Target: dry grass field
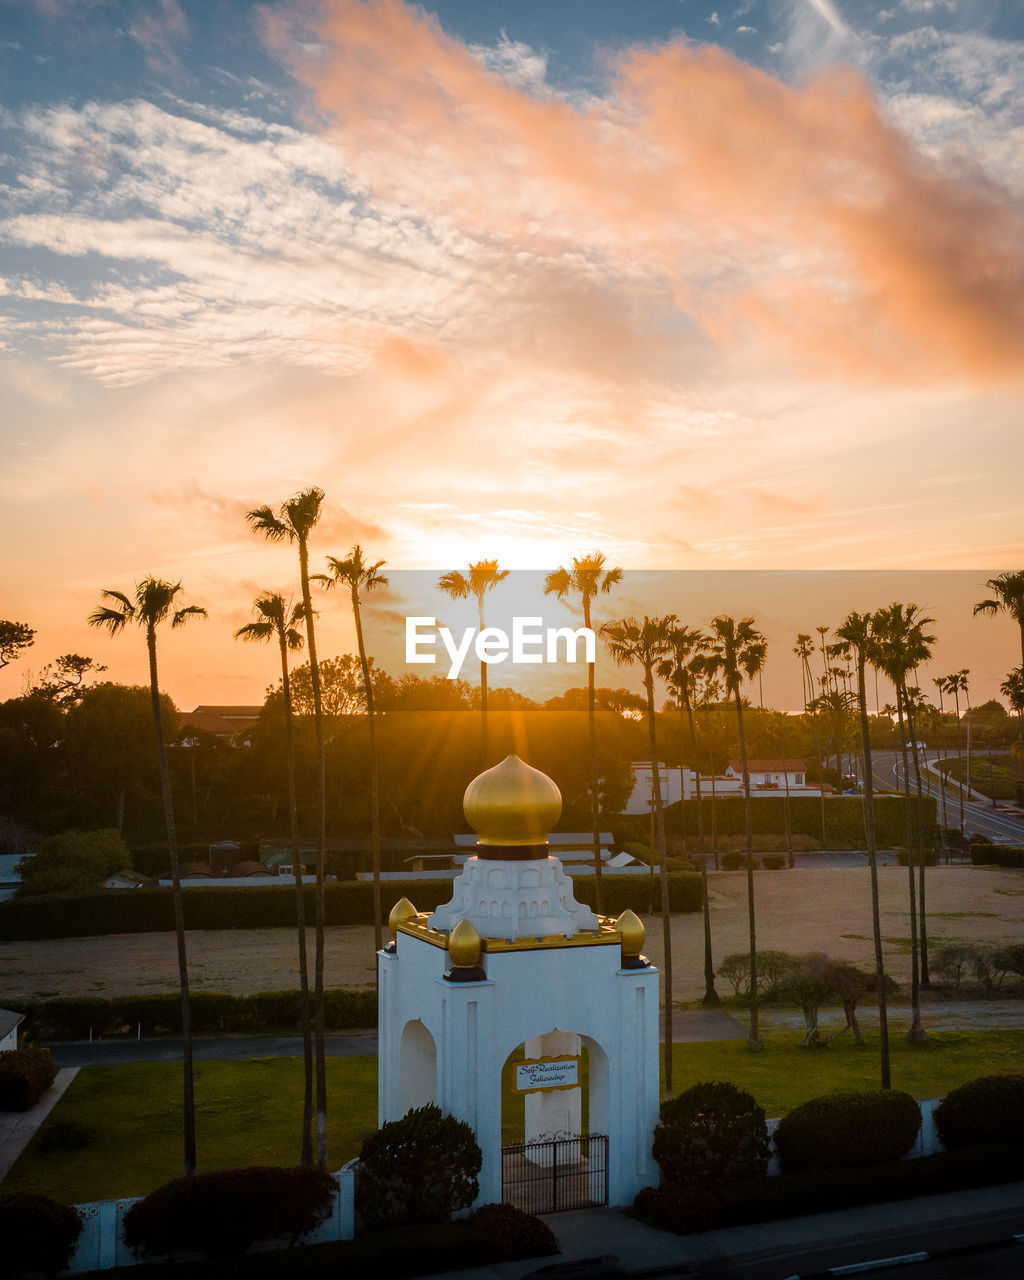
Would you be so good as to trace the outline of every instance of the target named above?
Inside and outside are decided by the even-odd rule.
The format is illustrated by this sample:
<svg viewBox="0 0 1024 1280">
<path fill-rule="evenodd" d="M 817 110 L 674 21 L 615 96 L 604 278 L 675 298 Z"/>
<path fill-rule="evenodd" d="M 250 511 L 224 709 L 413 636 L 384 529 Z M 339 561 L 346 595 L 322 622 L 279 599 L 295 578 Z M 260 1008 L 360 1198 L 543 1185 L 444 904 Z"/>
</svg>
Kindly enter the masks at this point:
<svg viewBox="0 0 1024 1280">
<path fill-rule="evenodd" d="M 0 944 L 0 990 L 7 999 L 158 992 L 176 988 L 176 963 L 173 934 L 138 934 Z M 798 952 L 821 951 L 868 966 L 872 959 L 869 876 L 864 867 L 798 868 L 792 871 L 757 872 L 755 884 L 758 946 Z M 945 865 L 927 870 L 928 933 L 932 946 L 952 939 L 999 943 L 1020 941 L 1024 922 L 1024 872 Z M 288 929 L 196 931 L 188 935 L 193 989 L 241 994 L 295 986 L 295 935 Z M 710 876 L 714 953 L 717 960 L 747 947 L 746 877 L 743 872 L 720 872 Z M 890 973 L 901 983 L 909 977 L 907 869 L 890 866 L 879 871 L 883 929 Z M 374 982 L 372 929 L 366 925 L 327 929 L 326 970 L 330 986 L 363 986 Z M 677 1000 L 697 999 L 703 991 L 703 938 L 700 914 L 672 918 Z M 648 919 L 647 955 L 657 964 L 661 958 L 660 920 Z"/>
</svg>

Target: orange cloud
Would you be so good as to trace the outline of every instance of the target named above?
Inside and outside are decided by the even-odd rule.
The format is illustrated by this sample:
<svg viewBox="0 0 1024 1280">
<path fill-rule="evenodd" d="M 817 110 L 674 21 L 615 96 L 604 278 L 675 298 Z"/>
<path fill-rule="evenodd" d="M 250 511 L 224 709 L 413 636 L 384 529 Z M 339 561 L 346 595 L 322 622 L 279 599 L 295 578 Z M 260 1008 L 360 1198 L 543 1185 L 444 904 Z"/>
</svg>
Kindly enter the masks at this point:
<svg viewBox="0 0 1024 1280">
<path fill-rule="evenodd" d="M 792 87 L 716 48 L 682 41 L 628 50 L 610 63 L 606 95 L 580 103 L 510 84 L 424 12 L 396 0 L 328 0 L 318 11 L 316 56 L 289 40 L 280 14 L 267 32 L 312 89 L 349 166 L 379 199 L 397 202 L 417 215 L 554 261 L 596 255 L 625 283 L 667 281 L 680 308 L 721 345 L 758 339 L 816 366 L 911 382 L 942 374 L 981 381 L 1018 378 L 1024 370 L 1024 213 L 1007 192 L 970 170 L 946 168 L 919 151 L 885 118 L 867 80 L 851 67 L 833 67 L 809 83 Z"/>
</svg>

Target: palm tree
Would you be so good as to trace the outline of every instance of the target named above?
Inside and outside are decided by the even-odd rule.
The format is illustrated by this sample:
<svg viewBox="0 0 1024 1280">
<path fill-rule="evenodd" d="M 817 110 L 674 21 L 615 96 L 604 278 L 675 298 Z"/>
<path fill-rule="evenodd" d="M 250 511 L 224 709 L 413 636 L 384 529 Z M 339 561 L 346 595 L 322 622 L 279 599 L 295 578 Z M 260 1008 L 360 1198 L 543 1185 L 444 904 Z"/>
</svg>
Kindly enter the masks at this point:
<svg viewBox="0 0 1024 1280">
<path fill-rule="evenodd" d="M 907 684 L 907 675 L 929 657 L 934 637 L 924 634 L 924 627 L 934 619 L 923 617 L 917 605 L 895 603 L 873 615 L 872 629 L 877 642 L 873 652 L 873 660 L 894 685 L 904 774 L 904 794 L 912 956 L 911 985 L 912 1019 L 907 1039 L 922 1043 L 926 1037 L 920 1019 L 920 987 L 924 980 L 927 962 L 925 881 L 923 827 L 923 794 L 916 741 L 912 703 Z M 907 754 L 908 732 L 917 782 L 918 814 L 917 842 L 919 857 L 919 891 L 915 891 L 913 870 L 915 837 L 911 801 L 911 777 Z M 920 896 L 921 949 L 919 957 L 918 926 L 918 892 Z"/>
<path fill-rule="evenodd" d="M 874 654 L 873 620 L 870 615 L 851 612 L 837 631 L 837 635 L 851 648 L 856 666 L 857 692 L 864 766 L 864 806 L 866 838 L 870 876 L 875 965 L 878 1000 L 881 1054 L 881 1087 L 888 1090 L 891 1086 L 890 1062 L 884 964 L 881 930 L 876 848 L 872 756 L 866 692 L 866 670 L 869 658 Z"/>
<path fill-rule="evenodd" d="M 607 623 L 600 629 L 612 657 L 619 666 L 639 666 L 642 670 L 647 703 L 647 721 L 652 773 L 652 789 L 654 805 L 655 851 L 659 860 L 664 959 L 665 1086 L 668 1096 L 672 1096 L 673 1029 L 671 924 L 664 814 L 657 756 L 654 680 L 658 665 L 670 652 L 670 634 L 677 621 L 673 614 L 661 618 L 644 616 L 642 622 L 633 616 Z"/>
<path fill-rule="evenodd" d="M 206 610 L 194 605 L 177 608 L 175 602 L 182 585 L 149 576 L 136 584 L 133 599 L 119 591 L 103 590 L 102 598 L 112 603 L 98 607 L 88 618 L 89 625 L 104 628 L 114 637 L 132 622 L 145 632 L 149 663 L 150 688 L 171 873 L 182 1017 L 184 1084 L 184 1169 L 186 1177 L 192 1175 L 196 1168 L 195 1112 L 189 982 L 176 832 L 158 678 L 156 628 L 169 619 L 173 630 L 194 618 L 207 616 Z"/>
<path fill-rule="evenodd" d="M 290 828 L 295 879 L 300 990 L 300 1012 L 303 1041 L 304 1087 L 301 1145 L 301 1163 L 304 1168 L 312 1165 L 313 1056 L 306 937 L 305 906 L 299 831 L 293 733 L 293 713 L 288 654 L 301 649 L 304 642 L 299 626 L 304 616 L 302 603 L 291 608 L 280 593 L 264 592 L 253 602 L 256 620 L 244 625 L 234 633 L 235 638 L 253 642 L 277 641 L 280 653 L 282 690 L 284 703 Z"/>
<path fill-rule="evenodd" d="M 973 617 L 982 614 L 992 615 L 1002 612 L 1009 614 L 1018 625 L 1020 633 L 1022 665 L 1024 662 L 1024 570 L 1013 572 L 1003 572 L 986 581 L 986 587 L 992 592 L 993 596 L 976 604 L 973 609 Z"/>
<path fill-rule="evenodd" d="M 545 595 L 555 595 L 560 601 L 571 595 L 580 598 L 585 628 L 592 629 L 591 603 L 599 593 L 608 593 L 622 578 L 622 568 L 605 569 L 606 557 L 599 550 L 573 558 L 571 568 L 560 567 L 545 578 Z M 590 758 L 590 800 L 595 882 L 596 909 L 599 914 L 603 911 L 603 898 L 598 767 L 597 759 L 596 710 L 596 662 L 588 662 L 588 723 Z"/>
<path fill-rule="evenodd" d="M 801 632 L 797 636 L 793 652 L 799 657 L 801 664 L 803 703 L 806 716 L 814 699 L 814 682 L 810 666 L 810 658 L 814 651 L 814 645 L 811 635 Z M 826 843 L 826 812 L 823 786 L 822 759 L 819 725 L 815 715 L 813 723 L 820 794 L 822 848 Z"/>
<path fill-rule="evenodd" d="M 328 587 L 336 584 L 346 586 L 349 591 L 354 620 L 369 725 L 371 778 L 371 841 L 375 943 L 375 950 L 380 951 L 383 945 L 382 928 L 379 784 L 379 769 L 373 685 L 365 647 L 360 608 L 360 589 L 367 592 L 387 588 L 389 579 L 378 571 L 385 565 L 384 559 L 370 564 L 364 560 L 361 546 L 357 544 L 350 549 L 348 557 L 344 560 L 331 556 L 326 557 L 332 575 L 323 579 Z"/>
<path fill-rule="evenodd" d="M 509 571 L 499 569 L 497 560 L 480 560 L 469 565 L 467 575 L 455 570 L 441 576 L 437 586 L 453 599 L 473 597 L 477 600 L 480 632 L 484 631 L 484 600 L 487 593 L 508 576 Z M 482 744 L 481 749 L 482 767 L 487 769 L 489 760 L 488 726 L 487 717 L 487 663 L 480 659 Z"/>
<path fill-rule="evenodd" d="M 1000 685 L 1000 691 L 1008 699 L 1011 709 L 1018 717 L 1020 727 L 1022 748 L 1024 745 L 1024 665 L 1013 669 L 1008 673 L 1006 678 Z"/>
<path fill-rule="evenodd" d="M 946 736 L 944 730 L 940 733 L 936 732 L 939 764 L 940 791 L 942 806 L 942 824 L 943 828 L 942 845 L 945 852 L 947 865 L 950 860 L 949 850 L 946 843 L 948 827 L 947 794 L 946 777 L 943 767 L 947 754 L 946 749 Z M 934 677 L 933 682 L 939 695 L 939 717 L 938 726 L 942 727 L 944 720 L 944 710 L 943 695 L 945 691 L 944 677 Z"/>
<path fill-rule="evenodd" d="M 955 704 L 955 711 L 957 730 L 957 750 L 958 760 L 962 761 L 962 746 L 961 729 L 962 725 L 959 701 L 960 692 L 967 694 L 969 669 L 962 669 L 943 677 L 939 677 L 941 691 L 953 696 Z M 964 838 L 964 796 L 965 792 L 963 772 L 962 768 L 958 771 L 959 821 L 961 844 Z"/>
<path fill-rule="evenodd" d="M 696 800 L 698 839 L 698 854 L 701 865 L 703 884 L 704 959 L 705 993 L 701 1002 L 706 1006 L 717 1006 L 721 1003 L 714 982 L 708 878 L 701 787 L 693 703 L 696 683 L 704 669 L 704 661 L 710 642 L 703 632 L 683 626 L 672 627 L 669 636 L 671 655 L 659 662 L 657 674 L 668 683 L 676 696 L 682 722 L 680 740 L 682 745 L 683 733 L 688 729 L 696 784 Z M 682 777 L 686 762 L 680 749 L 680 773 Z"/>
<path fill-rule="evenodd" d="M 744 678 L 751 679 L 762 670 L 766 657 L 766 643 L 764 637 L 755 627 L 753 617 L 737 620 L 721 614 L 712 620 L 711 660 L 721 672 L 726 691 L 734 699 L 737 717 L 744 797 L 747 867 L 751 1013 L 749 1043 L 751 1049 L 760 1050 L 763 1046 L 759 1033 L 756 938 L 753 872 L 753 841 L 750 784 L 743 716 L 743 703 L 740 690 Z"/>
<path fill-rule="evenodd" d="M 326 778 L 322 691 L 315 639 L 314 612 L 312 606 L 309 569 L 309 536 L 320 519 L 325 493 L 319 487 L 311 486 L 281 504 L 276 515 L 267 504 L 247 512 L 246 519 L 253 532 L 262 534 L 271 542 L 288 541 L 295 544 L 298 550 L 303 611 L 313 697 L 317 758 L 317 791 L 314 997 L 317 1165 L 327 1170 L 327 1130 L 324 971 L 324 918 Z"/>
</svg>

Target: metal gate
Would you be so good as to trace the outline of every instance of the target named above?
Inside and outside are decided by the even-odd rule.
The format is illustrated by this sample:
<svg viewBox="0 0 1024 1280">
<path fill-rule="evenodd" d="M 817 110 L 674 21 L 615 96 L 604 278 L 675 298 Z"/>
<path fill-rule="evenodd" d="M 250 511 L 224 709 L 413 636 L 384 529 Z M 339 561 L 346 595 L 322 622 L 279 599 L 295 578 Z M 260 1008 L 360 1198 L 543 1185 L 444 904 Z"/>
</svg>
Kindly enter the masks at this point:
<svg viewBox="0 0 1024 1280">
<path fill-rule="evenodd" d="M 502 1200 L 528 1213 L 542 1214 L 606 1205 L 608 1201 L 608 1136 L 590 1134 L 571 1138 L 563 1138 L 515 1145 L 502 1148 Z"/>
</svg>

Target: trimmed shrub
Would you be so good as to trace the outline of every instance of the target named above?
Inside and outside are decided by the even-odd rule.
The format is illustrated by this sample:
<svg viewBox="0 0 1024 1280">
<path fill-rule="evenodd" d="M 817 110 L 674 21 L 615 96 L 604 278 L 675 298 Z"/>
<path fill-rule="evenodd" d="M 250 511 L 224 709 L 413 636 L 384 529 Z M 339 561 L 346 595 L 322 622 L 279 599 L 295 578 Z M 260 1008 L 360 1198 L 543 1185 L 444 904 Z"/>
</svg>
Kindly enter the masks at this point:
<svg viewBox="0 0 1024 1280">
<path fill-rule="evenodd" d="M 786 856 L 780 853 L 764 853 L 761 860 L 763 869 L 770 870 L 776 870 L 785 869 L 787 864 L 787 860 Z"/>
<path fill-rule="evenodd" d="M 1001 1144 L 1024 1142 L 1024 1074 L 1009 1074 L 982 1077 L 958 1087 L 947 1094 L 933 1113 L 940 1140 L 947 1149 L 962 1148 L 982 1143 Z"/>
<path fill-rule="evenodd" d="M 57 1070 L 53 1057 L 48 1049 L 30 1047 L 0 1052 L 0 1111 L 25 1111 L 37 1103 L 56 1078 Z"/>
<path fill-rule="evenodd" d="M 715 1229 L 722 1224 L 725 1215 L 722 1203 L 718 1196 L 708 1188 L 695 1185 L 666 1184 L 656 1188 L 650 1187 L 642 1189 L 633 1202 L 632 1215 L 651 1226 L 679 1234 L 688 1234 Z"/>
<path fill-rule="evenodd" d="M 41 1273 L 49 1277 L 55 1276 L 68 1266 L 83 1225 L 82 1220 L 77 1210 L 44 1196 L 25 1193 L 0 1194 L 0 1271 L 5 1277 L 28 1273 Z"/>
<path fill-rule="evenodd" d="M 816 1170 L 857 1167 L 899 1160 L 912 1148 L 920 1129 L 921 1117 L 918 1105 L 911 1095 L 899 1091 L 871 1090 L 827 1095 L 801 1104 L 786 1115 L 775 1130 L 774 1143 L 784 1173 L 802 1173 Z"/>
<path fill-rule="evenodd" d="M 446 1222 L 453 1211 L 470 1206 L 478 1193 L 482 1155 L 471 1127 L 432 1104 L 408 1111 L 399 1121 L 388 1122 L 363 1141 L 355 1206 L 368 1227 Z"/>
<path fill-rule="evenodd" d="M 925 846 L 923 857 L 924 866 L 935 866 L 938 862 L 938 851 L 934 845 Z M 907 849 L 899 846 L 895 851 L 897 864 L 905 867 L 907 863 Z M 922 859 L 920 851 L 915 847 L 913 854 L 913 866 L 921 866 Z"/>
<path fill-rule="evenodd" d="M 466 1225 L 491 1237 L 499 1249 L 503 1260 L 518 1260 L 558 1254 L 560 1250 L 555 1235 L 547 1225 L 538 1218 L 509 1204 L 491 1203 L 481 1207 L 468 1217 Z"/>
<path fill-rule="evenodd" d="M 720 861 L 722 869 L 729 871 L 747 869 L 747 857 L 744 852 L 734 851 L 727 851 L 721 855 Z M 759 861 L 755 854 L 751 861 L 752 869 L 758 869 Z"/>
<path fill-rule="evenodd" d="M 724 1179 L 763 1176 L 767 1167 L 770 1149 L 764 1112 L 751 1094 L 725 1082 L 699 1083 L 662 1104 L 655 1129 L 652 1153 L 659 1166 L 663 1183 L 674 1184 L 708 1183 L 715 1184 Z"/>
<path fill-rule="evenodd" d="M 124 1240 L 134 1252 L 149 1255 L 174 1255 L 182 1251 L 196 1251 L 218 1256 L 244 1252 L 254 1242 L 290 1237 L 293 1242 L 319 1225 L 330 1213 L 337 1184 L 329 1174 L 316 1169 L 268 1167 L 254 1167 L 194 1175 L 167 1183 L 132 1206 L 124 1216 Z"/>
</svg>

